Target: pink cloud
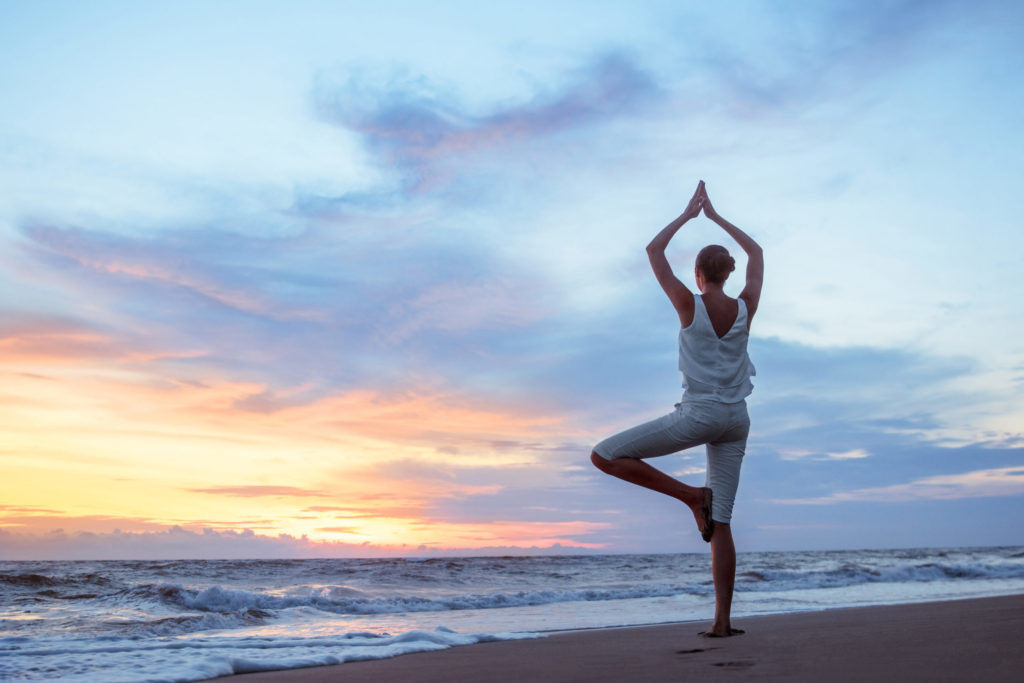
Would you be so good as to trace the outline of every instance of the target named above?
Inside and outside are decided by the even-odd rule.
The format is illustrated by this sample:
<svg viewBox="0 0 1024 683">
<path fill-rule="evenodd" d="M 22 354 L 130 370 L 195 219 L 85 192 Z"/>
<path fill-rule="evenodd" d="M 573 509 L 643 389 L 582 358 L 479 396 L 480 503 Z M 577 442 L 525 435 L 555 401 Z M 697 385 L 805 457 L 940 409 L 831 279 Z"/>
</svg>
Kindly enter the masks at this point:
<svg viewBox="0 0 1024 683">
<path fill-rule="evenodd" d="M 226 263 L 209 264 L 209 255 L 201 252 L 202 244 L 197 244 L 191 251 L 180 246 L 73 228 L 64 228 L 34 223 L 23 230 L 37 252 L 49 258 L 61 258 L 71 262 L 98 278 L 111 284 L 148 284 L 159 287 L 185 290 L 213 302 L 242 312 L 284 320 L 324 320 L 321 312 L 298 306 L 285 306 L 260 293 L 253 283 L 243 278 L 236 284 L 231 283 L 232 267 Z"/>
<path fill-rule="evenodd" d="M 460 546 L 456 544 L 404 544 L 384 545 L 365 542 L 356 544 L 333 541 L 316 541 L 305 536 L 256 534 L 251 528 L 240 530 L 188 529 L 175 525 L 140 531 L 120 529 L 100 532 L 59 530 L 47 533 L 16 532 L 0 528 L 0 560 L 147 559 L 229 559 L 349 557 L 393 557 L 425 555 L 493 555 L 578 552 L 601 547 L 595 544 L 582 544 L 558 537 L 581 529 L 571 523 L 536 528 L 534 533 L 526 533 L 504 522 L 498 522 L 496 528 L 522 541 L 503 543 L 501 534 L 467 533 L 467 538 L 481 542 Z"/>
<path fill-rule="evenodd" d="M 283 496 L 290 497 L 328 497 L 332 494 L 322 491 L 289 486 L 252 485 L 250 486 L 227 486 L 186 489 L 192 492 L 237 497 L 279 497 Z"/>
<path fill-rule="evenodd" d="M 534 141 L 587 126 L 615 120 L 649 103 L 658 91 L 653 79 L 624 53 L 605 54 L 573 75 L 565 86 L 553 94 L 540 94 L 526 102 L 497 108 L 489 114 L 477 114 L 436 93 L 425 91 L 420 80 L 405 84 L 392 82 L 390 87 L 380 90 L 378 77 L 369 88 L 357 79 L 336 90 L 320 89 L 317 103 L 324 118 L 362 134 L 369 147 L 381 154 L 386 164 L 413 171 L 416 176 L 414 190 L 419 191 L 435 188 L 450 179 L 452 171 L 441 171 L 438 163 L 445 159 L 462 158 L 476 153 L 501 150 L 503 154 Z"/>
<path fill-rule="evenodd" d="M 902 484 L 837 492 L 827 496 L 802 499 L 776 499 L 771 502 L 787 504 L 831 504 L 847 502 L 901 502 L 921 500 L 950 500 L 957 499 L 1024 495 L 1024 465 L 971 471 L 957 474 L 926 477 Z"/>
</svg>

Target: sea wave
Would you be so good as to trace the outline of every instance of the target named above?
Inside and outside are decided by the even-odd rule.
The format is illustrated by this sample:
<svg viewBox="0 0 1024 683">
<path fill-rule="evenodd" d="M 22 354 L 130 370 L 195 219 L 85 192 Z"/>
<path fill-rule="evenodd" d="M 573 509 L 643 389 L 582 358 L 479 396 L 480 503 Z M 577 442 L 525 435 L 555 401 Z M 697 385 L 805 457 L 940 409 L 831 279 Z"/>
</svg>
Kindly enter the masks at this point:
<svg viewBox="0 0 1024 683">
<path fill-rule="evenodd" d="M 444 649 L 483 642 L 544 637 L 541 633 L 488 633 L 462 634 L 442 626 L 433 631 L 412 630 L 395 635 L 369 632 L 354 632 L 325 637 L 287 638 L 228 637 L 179 639 L 169 638 L 140 641 L 134 638 L 57 640 L 40 647 L 0 651 L 0 678 L 6 679 L 33 677 L 32 672 L 44 671 L 54 662 L 60 662 L 64 669 L 61 679 L 68 681 L 196 681 L 232 674 L 277 670 L 388 658 L 403 654 Z M 69 670 L 69 661 L 76 662 Z"/>
<path fill-rule="evenodd" d="M 205 612 L 236 613 L 255 610 L 274 611 L 300 607 L 308 607 L 335 614 L 362 615 L 486 609 L 541 605 L 566 602 L 615 600 L 673 596 L 681 594 L 706 595 L 710 593 L 710 587 L 702 585 L 660 585 L 632 588 L 604 589 L 543 590 L 454 595 L 434 598 L 412 595 L 401 595 L 370 597 L 331 597 L 331 587 L 326 587 L 307 596 L 285 596 L 213 586 L 199 590 L 190 589 L 178 584 L 141 585 L 124 593 L 139 602 L 155 599 L 178 608 Z"/>
<path fill-rule="evenodd" d="M 107 633 L 122 634 L 136 636 L 163 636 L 182 635 L 212 630 L 238 629 L 262 624 L 275 615 L 263 610 L 251 608 L 228 612 L 211 612 L 171 616 L 148 619 L 110 619 L 99 624 Z"/>
<path fill-rule="evenodd" d="M 984 564 L 949 564 L 926 562 L 888 567 L 867 565 L 848 562 L 833 568 L 806 571 L 765 569 L 745 572 L 737 576 L 736 591 L 770 590 L 774 591 L 797 590 L 820 588 L 839 588 L 866 583 L 888 583 L 931 582 L 966 579 L 1003 579 L 1024 578 L 1024 563 L 1015 562 Z"/>
<path fill-rule="evenodd" d="M 109 585 L 111 582 L 110 578 L 96 572 L 75 573 L 53 576 L 35 573 L 6 573 L 0 572 L 0 585 L 4 584 L 12 586 L 32 588 L 37 587 L 79 586 L 86 585 Z"/>
<path fill-rule="evenodd" d="M 589 602 L 682 596 L 708 596 L 714 591 L 709 579 L 705 577 L 688 583 L 657 583 L 612 587 L 590 587 L 459 593 L 439 596 L 430 596 L 399 592 L 389 595 L 373 595 L 348 586 L 321 586 L 307 589 L 303 595 L 287 595 L 215 586 L 191 588 L 175 583 L 145 584 L 117 592 L 109 598 L 135 604 L 155 601 L 175 609 L 209 613 L 232 614 L 242 623 L 272 615 L 281 610 L 304 607 L 339 615 L 363 615 L 493 609 L 575 602 Z M 802 590 L 824 588 L 840 588 L 867 583 L 929 582 L 972 579 L 1005 579 L 1024 578 L 1024 562 L 1004 562 L 984 564 L 922 562 L 884 566 L 848 562 L 835 566 L 804 570 L 772 569 L 749 570 L 737 576 L 736 590 L 742 592 Z"/>
<path fill-rule="evenodd" d="M 117 615 L 126 612 L 133 618 L 103 620 L 110 631 L 158 635 L 244 627 L 261 624 L 288 609 L 307 608 L 334 615 L 382 615 L 406 613 L 496 609 L 580 602 L 598 602 L 681 596 L 706 597 L 714 591 L 706 570 L 686 569 L 675 583 L 651 579 L 672 570 L 664 566 L 660 571 L 643 572 L 630 582 L 627 572 L 616 580 L 580 586 L 566 573 L 553 582 L 546 570 L 538 588 L 515 590 L 488 590 L 474 581 L 468 586 L 451 585 L 444 593 L 418 591 L 412 586 L 384 587 L 341 585 L 295 585 L 269 590 L 223 585 L 192 586 L 178 582 L 130 584 L 92 572 L 55 575 L 28 572 L 0 574 L 0 580 L 18 592 L 24 602 L 48 599 L 65 603 L 87 603 L 109 606 Z M 799 569 L 793 563 L 760 562 L 737 575 L 736 590 L 745 594 L 857 586 L 868 583 L 911 583 L 1024 578 L 1024 562 L 1015 557 L 989 557 L 983 562 L 960 556 L 953 560 L 936 553 L 926 557 L 836 561 L 818 556 Z M 150 619 L 134 619 L 133 613 L 145 614 Z M 223 567 L 217 566 L 211 574 L 220 575 Z M 437 568 L 443 573 L 452 568 Z"/>
</svg>

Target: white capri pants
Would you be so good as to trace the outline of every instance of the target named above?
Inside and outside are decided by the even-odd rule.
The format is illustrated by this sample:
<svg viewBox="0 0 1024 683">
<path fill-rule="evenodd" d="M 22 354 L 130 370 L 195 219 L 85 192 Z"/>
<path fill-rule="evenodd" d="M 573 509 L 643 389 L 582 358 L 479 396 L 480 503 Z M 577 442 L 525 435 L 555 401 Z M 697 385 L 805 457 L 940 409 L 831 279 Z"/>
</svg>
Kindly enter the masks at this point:
<svg viewBox="0 0 1024 683">
<path fill-rule="evenodd" d="M 635 458 L 644 459 L 670 454 L 706 443 L 707 462 L 705 485 L 713 490 L 712 520 L 724 523 L 730 522 L 750 425 L 746 402 L 726 403 L 684 397 L 672 413 L 616 434 L 598 443 L 592 450 L 604 459 Z"/>
</svg>

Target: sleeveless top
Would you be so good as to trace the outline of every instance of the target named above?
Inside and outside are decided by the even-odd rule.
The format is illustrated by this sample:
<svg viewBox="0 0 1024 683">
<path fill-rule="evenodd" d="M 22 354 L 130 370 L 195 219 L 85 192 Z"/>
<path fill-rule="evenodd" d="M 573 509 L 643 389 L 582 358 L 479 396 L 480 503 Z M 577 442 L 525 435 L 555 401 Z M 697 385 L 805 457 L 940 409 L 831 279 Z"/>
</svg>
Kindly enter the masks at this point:
<svg viewBox="0 0 1024 683">
<path fill-rule="evenodd" d="M 694 317 L 690 325 L 681 329 L 679 335 L 679 369 L 683 376 L 684 397 L 714 400 L 725 403 L 737 403 L 745 399 L 754 389 L 749 377 L 757 374 L 747 352 L 748 335 L 747 322 L 748 316 L 745 302 L 739 298 L 737 316 L 732 326 L 722 338 L 718 338 L 700 295 L 695 295 Z"/>
</svg>

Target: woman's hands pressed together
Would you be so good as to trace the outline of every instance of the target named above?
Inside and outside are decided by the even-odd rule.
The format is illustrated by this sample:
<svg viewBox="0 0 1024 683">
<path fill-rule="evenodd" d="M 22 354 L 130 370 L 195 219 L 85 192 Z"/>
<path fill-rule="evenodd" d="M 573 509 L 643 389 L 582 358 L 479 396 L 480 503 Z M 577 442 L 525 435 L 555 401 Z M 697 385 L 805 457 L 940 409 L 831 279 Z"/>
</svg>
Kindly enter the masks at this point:
<svg viewBox="0 0 1024 683">
<path fill-rule="evenodd" d="M 700 203 L 706 217 L 713 220 L 718 215 L 713 206 L 707 194 L 703 181 L 701 181 L 699 185 L 699 190 L 701 194 Z"/>
<path fill-rule="evenodd" d="M 703 205 L 707 198 L 704 181 L 700 180 L 697 187 L 681 217 L 685 220 L 689 220 L 699 215 L 702 209 Z"/>
</svg>

